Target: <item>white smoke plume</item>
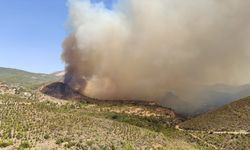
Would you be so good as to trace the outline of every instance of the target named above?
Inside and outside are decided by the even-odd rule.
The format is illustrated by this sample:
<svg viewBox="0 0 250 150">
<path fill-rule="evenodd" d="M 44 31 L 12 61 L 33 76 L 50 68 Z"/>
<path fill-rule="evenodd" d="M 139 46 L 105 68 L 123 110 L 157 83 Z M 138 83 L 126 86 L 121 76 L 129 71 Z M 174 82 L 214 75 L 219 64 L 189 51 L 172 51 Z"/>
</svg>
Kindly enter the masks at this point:
<svg viewBox="0 0 250 150">
<path fill-rule="evenodd" d="M 112 10 L 106 8 L 104 2 L 93 3 L 88 0 L 69 0 L 69 22 L 71 33 L 64 42 L 63 47 L 64 47 L 63 58 L 66 64 L 66 72 L 65 81 L 74 88 L 89 96 L 102 99 L 135 99 L 158 100 L 166 104 L 171 103 L 177 104 L 180 99 L 188 103 L 200 105 L 197 101 L 197 93 L 205 86 L 220 83 L 236 85 L 250 83 L 250 1 L 244 0 L 194 0 L 190 1 L 184 0 L 118 0 L 114 5 Z M 171 99 L 172 95 L 178 95 L 178 98 Z"/>
</svg>

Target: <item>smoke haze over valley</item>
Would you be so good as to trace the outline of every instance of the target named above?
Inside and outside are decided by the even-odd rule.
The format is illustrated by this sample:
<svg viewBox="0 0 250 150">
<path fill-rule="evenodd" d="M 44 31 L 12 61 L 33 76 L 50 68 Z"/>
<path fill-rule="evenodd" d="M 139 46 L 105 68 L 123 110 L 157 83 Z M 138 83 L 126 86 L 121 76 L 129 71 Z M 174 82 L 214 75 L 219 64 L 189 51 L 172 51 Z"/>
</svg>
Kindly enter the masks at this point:
<svg viewBox="0 0 250 150">
<path fill-rule="evenodd" d="M 143 99 L 158 100 L 168 105 L 168 92 L 179 97 L 174 100 L 178 104 L 178 99 L 190 104 L 194 107 L 208 102 L 199 102 L 200 94 L 204 92 L 205 87 L 216 84 L 239 85 L 249 83 L 250 46 L 248 42 L 250 38 L 250 9 L 249 11 L 250 2 L 229 0 L 225 1 L 204 1 L 196 0 L 189 2 L 182 0 L 162 0 L 150 1 L 138 0 L 118 1 L 114 5 L 112 10 L 106 8 L 103 2 L 93 3 L 87 0 L 69 0 L 69 23 L 71 30 L 70 34 L 63 44 L 64 49 L 63 58 L 67 66 L 65 81 L 74 88 L 89 96 L 102 99 Z"/>
</svg>

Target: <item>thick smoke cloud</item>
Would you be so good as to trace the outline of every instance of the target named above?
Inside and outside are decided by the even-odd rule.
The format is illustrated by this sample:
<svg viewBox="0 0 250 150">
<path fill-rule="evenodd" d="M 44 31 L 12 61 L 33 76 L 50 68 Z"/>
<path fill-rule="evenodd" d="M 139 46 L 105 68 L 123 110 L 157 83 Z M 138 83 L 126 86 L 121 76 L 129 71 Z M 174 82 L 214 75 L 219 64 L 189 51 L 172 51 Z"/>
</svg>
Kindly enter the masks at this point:
<svg viewBox="0 0 250 150">
<path fill-rule="evenodd" d="M 182 109 L 180 102 L 192 104 L 195 108 L 204 103 L 199 101 L 202 90 L 207 86 L 219 83 L 235 85 L 250 83 L 250 41 L 250 1 L 222 0 L 194 0 L 190 1 L 184 0 L 118 0 L 113 9 L 107 9 L 103 3 L 92 3 L 88 0 L 69 0 L 69 22 L 71 33 L 65 41 L 63 45 L 64 49 L 63 58 L 66 64 L 66 72 L 65 81 L 74 88 L 89 96 L 104 99 L 135 99 L 158 100 L 177 109 Z"/>
</svg>

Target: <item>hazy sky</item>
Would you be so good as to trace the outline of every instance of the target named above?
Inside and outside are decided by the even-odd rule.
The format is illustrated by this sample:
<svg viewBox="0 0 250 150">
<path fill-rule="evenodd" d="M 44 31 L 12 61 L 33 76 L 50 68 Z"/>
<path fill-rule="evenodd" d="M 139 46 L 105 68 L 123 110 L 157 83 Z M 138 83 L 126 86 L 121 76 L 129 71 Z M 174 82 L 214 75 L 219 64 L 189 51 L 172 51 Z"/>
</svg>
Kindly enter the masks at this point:
<svg viewBox="0 0 250 150">
<path fill-rule="evenodd" d="M 34 72 L 40 72 L 49 73 L 60 70 L 64 70 L 64 65 L 60 57 L 61 57 L 62 48 L 61 47 L 62 42 L 66 36 L 66 22 L 68 14 L 67 13 L 67 0 L 0 0 L 1 3 L 0 8 L 0 67 L 8 67 L 21 69 Z M 109 8 L 112 0 L 104 0 Z M 100 0 L 92 0 L 95 1 L 102 1 Z"/>
</svg>

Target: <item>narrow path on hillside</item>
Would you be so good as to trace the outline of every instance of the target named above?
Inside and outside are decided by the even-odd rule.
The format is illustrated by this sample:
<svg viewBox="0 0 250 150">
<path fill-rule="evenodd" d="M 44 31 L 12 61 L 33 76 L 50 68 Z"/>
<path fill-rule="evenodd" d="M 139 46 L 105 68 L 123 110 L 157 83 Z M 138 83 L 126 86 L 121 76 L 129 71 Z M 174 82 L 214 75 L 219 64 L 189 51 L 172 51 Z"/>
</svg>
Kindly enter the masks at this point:
<svg viewBox="0 0 250 150">
<path fill-rule="evenodd" d="M 189 130 L 181 129 L 178 124 L 177 126 L 176 124 L 175 129 L 176 129 L 183 132 L 186 131 L 187 131 L 190 136 L 195 139 L 201 142 L 206 145 L 206 146 L 211 147 L 215 149 L 220 149 L 220 148 L 213 144 L 209 143 L 206 141 L 202 139 L 194 134 L 193 133 L 195 132 L 191 131 L 191 133 Z"/>
<path fill-rule="evenodd" d="M 226 134 L 241 135 L 250 135 L 250 132 L 243 130 L 239 130 L 241 131 L 212 131 L 212 134 Z M 200 130 L 188 130 L 180 128 L 179 125 L 176 125 L 175 128 L 176 129 L 180 131 L 185 131 L 195 133 L 210 133 L 210 131 Z"/>
<path fill-rule="evenodd" d="M 221 149 L 217 147 L 217 146 L 207 142 L 208 141 L 206 141 L 195 135 L 191 133 L 188 133 L 191 137 L 198 140 L 203 143 L 209 147 L 211 147 L 215 149 Z"/>
<path fill-rule="evenodd" d="M 203 143 L 209 147 L 211 147 L 215 149 L 222 149 L 213 144 L 209 143 L 206 141 L 195 135 L 194 133 L 205 133 L 210 134 L 210 132 L 209 131 L 199 130 L 188 130 L 180 128 L 179 125 L 176 125 L 175 128 L 176 129 L 183 132 L 187 132 L 191 137 Z M 250 135 L 250 132 L 249 132 L 242 130 L 240 131 L 215 131 L 211 133 L 214 134 L 221 134 L 219 135 L 226 134 L 241 135 Z"/>
</svg>

